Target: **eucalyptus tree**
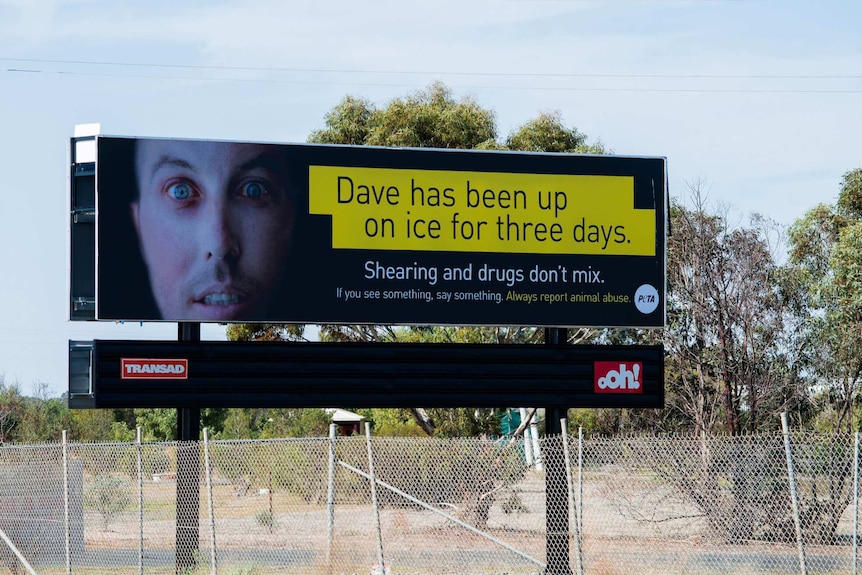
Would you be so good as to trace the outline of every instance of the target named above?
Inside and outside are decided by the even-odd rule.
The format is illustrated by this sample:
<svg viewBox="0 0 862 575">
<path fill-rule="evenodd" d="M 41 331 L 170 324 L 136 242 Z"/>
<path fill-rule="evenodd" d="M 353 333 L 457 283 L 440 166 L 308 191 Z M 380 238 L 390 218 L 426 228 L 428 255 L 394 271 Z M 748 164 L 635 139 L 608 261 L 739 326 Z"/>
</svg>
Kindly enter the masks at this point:
<svg viewBox="0 0 862 575">
<path fill-rule="evenodd" d="M 789 344 L 793 336 L 783 274 L 769 243 L 770 223 L 756 216 L 749 226 L 732 226 L 725 213 L 711 213 L 706 208 L 700 188 L 696 185 L 692 187 L 693 209 L 674 204 L 671 210 L 672 233 L 668 243 L 668 325 L 663 337 L 667 355 L 668 404 L 696 434 L 714 432 L 721 424 L 730 435 L 776 426 L 776 415 L 799 399 L 798 357 Z"/>
<path fill-rule="evenodd" d="M 835 429 L 844 429 L 850 433 L 854 428 L 854 403 L 857 399 L 862 378 L 862 266 L 862 168 L 847 172 L 843 177 L 837 201 L 834 205 L 819 205 L 809 211 L 790 228 L 790 259 L 804 292 L 805 303 L 809 310 L 805 333 L 811 358 L 810 370 L 820 392 L 819 397 L 823 401 L 822 415 L 828 418 Z"/>
</svg>

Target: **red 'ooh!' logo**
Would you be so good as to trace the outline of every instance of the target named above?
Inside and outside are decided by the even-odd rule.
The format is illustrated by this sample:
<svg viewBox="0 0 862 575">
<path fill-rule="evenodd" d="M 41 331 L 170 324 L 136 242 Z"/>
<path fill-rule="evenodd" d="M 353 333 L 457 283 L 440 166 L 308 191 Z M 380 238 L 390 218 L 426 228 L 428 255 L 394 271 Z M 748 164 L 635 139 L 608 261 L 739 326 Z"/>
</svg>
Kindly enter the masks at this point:
<svg viewBox="0 0 862 575">
<path fill-rule="evenodd" d="M 643 389 L 642 379 L 643 367 L 641 362 L 620 362 L 596 361 L 594 365 L 594 393 L 642 393 Z"/>
</svg>

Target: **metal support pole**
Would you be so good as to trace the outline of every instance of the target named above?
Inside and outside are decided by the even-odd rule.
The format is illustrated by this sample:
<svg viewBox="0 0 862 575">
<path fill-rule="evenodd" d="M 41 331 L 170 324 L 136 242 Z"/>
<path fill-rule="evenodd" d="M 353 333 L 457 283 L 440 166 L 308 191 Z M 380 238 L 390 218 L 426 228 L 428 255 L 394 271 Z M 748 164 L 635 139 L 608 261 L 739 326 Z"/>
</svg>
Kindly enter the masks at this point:
<svg viewBox="0 0 862 575">
<path fill-rule="evenodd" d="M 577 519 L 577 509 L 575 501 L 575 488 L 573 476 L 569 445 L 569 439 L 567 427 L 567 422 L 564 418 L 560 423 L 562 430 L 563 451 L 564 451 L 569 504 L 570 506 L 569 513 L 575 512 L 575 534 L 577 546 L 578 570 L 578 575 L 584 575 L 583 561 L 582 554 L 580 529 Z"/>
<path fill-rule="evenodd" d="M 783 430 L 789 484 L 793 509 L 793 513 L 797 542 L 801 575 L 807 575 L 807 566 L 804 547 L 800 508 L 795 477 L 789 433 L 789 429 L 786 412 L 781 413 L 782 432 Z"/>
<path fill-rule="evenodd" d="M 532 430 L 527 419 L 528 412 L 526 408 L 519 408 L 519 413 L 523 424 L 525 425 L 523 435 L 523 439 L 525 458 L 525 462 L 528 467 L 532 468 L 535 460 L 532 448 Z"/>
<path fill-rule="evenodd" d="M 271 535 L 274 532 L 275 524 L 274 506 L 273 497 L 273 472 L 271 468 L 268 473 L 268 508 L 269 516 L 271 520 L 268 527 Z"/>
<path fill-rule="evenodd" d="M 65 551 L 66 571 L 67 575 L 71 575 L 71 540 L 70 517 L 69 471 L 68 467 L 68 453 L 67 430 L 62 430 L 62 437 L 63 478 L 64 502 L 65 545 Z"/>
<path fill-rule="evenodd" d="M 335 485 L 336 453 L 335 446 L 337 425 L 332 423 L 329 429 L 328 481 L 327 492 L 327 535 L 326 558 L 326 566 L 331 566 L 334 529 L 335 501 Z"/>
<path fill-rule="evenodd" d="M 138 569 L 139 575 L 143 575 L 144 571 L 143 561 L 144 553 L 144 527 L 143 504 L 143 473 L 142 450 L 142 431 L 140 425 L 136 429 L 137 474 L 138 484 L 138 524 L 139 528 L 138 547 Z"/>
<path fill-rule="evenodd" d="M 200 439 L 200 408 L 179 407 L 177 411 L 177 433 L 179 442 L 177 447 L 176 538 L 176 574 L 181 575 L 192 570 L 196 564 L 199 547 L 200 465 L 200 447 L 198 443 Z M 200 323 L 178 323 L 178 340 L 184 341 L 200 342 Z"/>
<path fill-rule="evenodd" d="M 377 552 L 380 569 L 380 575 L 385 575 L 385 568 L 383 547 L 382 532 L 378 499 L 377 494 L 377 483 L 373 461 L 373 454 L 371 440 L 371 427 L 370 422 L 365 422 L 366 439 L 368 455 L 369 471 L 372 501 L 374 509 L 375 519 L 377 534 Z"/>
<path fill-rule="evenodd" d="M 544 575 L 571 575 L 569 548 L 569 531 L 568 492 L 562 447 L 560 440 L 567 416 L 567 406 L 550 406 L 546 408 L 545 449 L 542 458 L 546 475 L 546 546 L 547 566 Z M 545 328 L 545 344 L 553 346 L 567 345 L 567 328 Z"/>
<path fill-rule="evenodd" d="M 534 461 L 534 468 L 536 472 L 540 472 L 544 471 L 544 467 L 541 456 L 540 441 L 538 427 L 538 419 L 535 409 L 528 427 L 531 431 L 530 438 L 532 442 L 532 450 Z"/>
<path fill-rule="evenodd" d="M 211 568 L 210 570 L 212 575 L 217 575 L 218 571 L 217 564 L 217 557 L 216 536 L 214 514 L 214 508 L 211 465 L 208 428 L 204 428 L 203 432 L 204 442 L 204 450 L 205 472 L 207 495 L 209 516 L 210 528 L 210 544 L 211 550 L 210 554 Z M 273 519 L 271 514 L 270 519 Z"/>
<path fill-rule="evenodd" d="M 579 538 L 582 539 L 583 519 L 583 427 L 579 425 L 578 434 L 578 487 L 577 510 L 577 523 Z M 578 544 L 580 547 L 583 542 L 579 540 Z"/>
<path fill-rule="evenodd" d="M 860 436 L 858 430 L 854 435 L 854 460 L 853 483 L 853 507 L 854 511 L 853 532 L 853 575 L 858 575 L 858 534 L 859 512 L 859 458 Z"/>
</svg>

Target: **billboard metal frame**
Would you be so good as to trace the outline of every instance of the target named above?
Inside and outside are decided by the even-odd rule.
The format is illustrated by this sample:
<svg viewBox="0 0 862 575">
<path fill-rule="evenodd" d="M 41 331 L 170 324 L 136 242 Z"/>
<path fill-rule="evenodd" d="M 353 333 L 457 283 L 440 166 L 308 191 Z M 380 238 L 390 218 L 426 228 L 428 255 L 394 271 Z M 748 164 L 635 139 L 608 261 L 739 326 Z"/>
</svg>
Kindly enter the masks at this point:
<svg viewBox="0 0 862 575">
<path fill-rule="evenodd" d="M 69 291 L 68 312 L 70 320 L 95 320 L 96 309 L 96 165 L 82 148 L 95 143 L 95 136 L 72 138 L 68 151 L 70 163 L 69 170 L 69 229 L 68 242 L 69 272 L 68 283 Z"/>
<path fill-rule="evenodd" d="M 418 407 L 482 407 L 526 405 L 552 405 L 603 408 L 661 408 L 664 402 L 662 346 L 389 343 L 263 342 L 170 342 L 97 340 L 70 343 L 70 406 L 81 408 L 175 407 L 188 408 L 217 407 Z M 642 387 L 638 393 L 606 393 L 596 392 L 594 366 L 605 361 L 642 365 Z M 168 372 L 163 379 L 155 379 L 149 374 L 122 377 L 122 359 L 151 358 L 153 362 L 188 360 L 187 379 L 178 379 Z"/>
</svg>

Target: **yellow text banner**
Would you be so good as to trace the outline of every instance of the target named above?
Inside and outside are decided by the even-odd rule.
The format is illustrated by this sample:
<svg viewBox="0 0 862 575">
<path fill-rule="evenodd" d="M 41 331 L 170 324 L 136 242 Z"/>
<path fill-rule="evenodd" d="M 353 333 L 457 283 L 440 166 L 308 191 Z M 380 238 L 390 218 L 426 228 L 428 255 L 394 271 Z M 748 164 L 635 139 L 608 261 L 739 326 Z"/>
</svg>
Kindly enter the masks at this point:
<svg viewBox="0 0 862 575">
<path fill-rule="evenodd" d="M 599 176 L 317 166 L 309 166 L 309 204 L 311 214 L 332 216 L 332 248 L 347 249 L 474 252 L 655 256 L 656 250 L 656 216 L 655 209 L 634 209 L 634 178 L 627 176 Z"/>
</svg>

